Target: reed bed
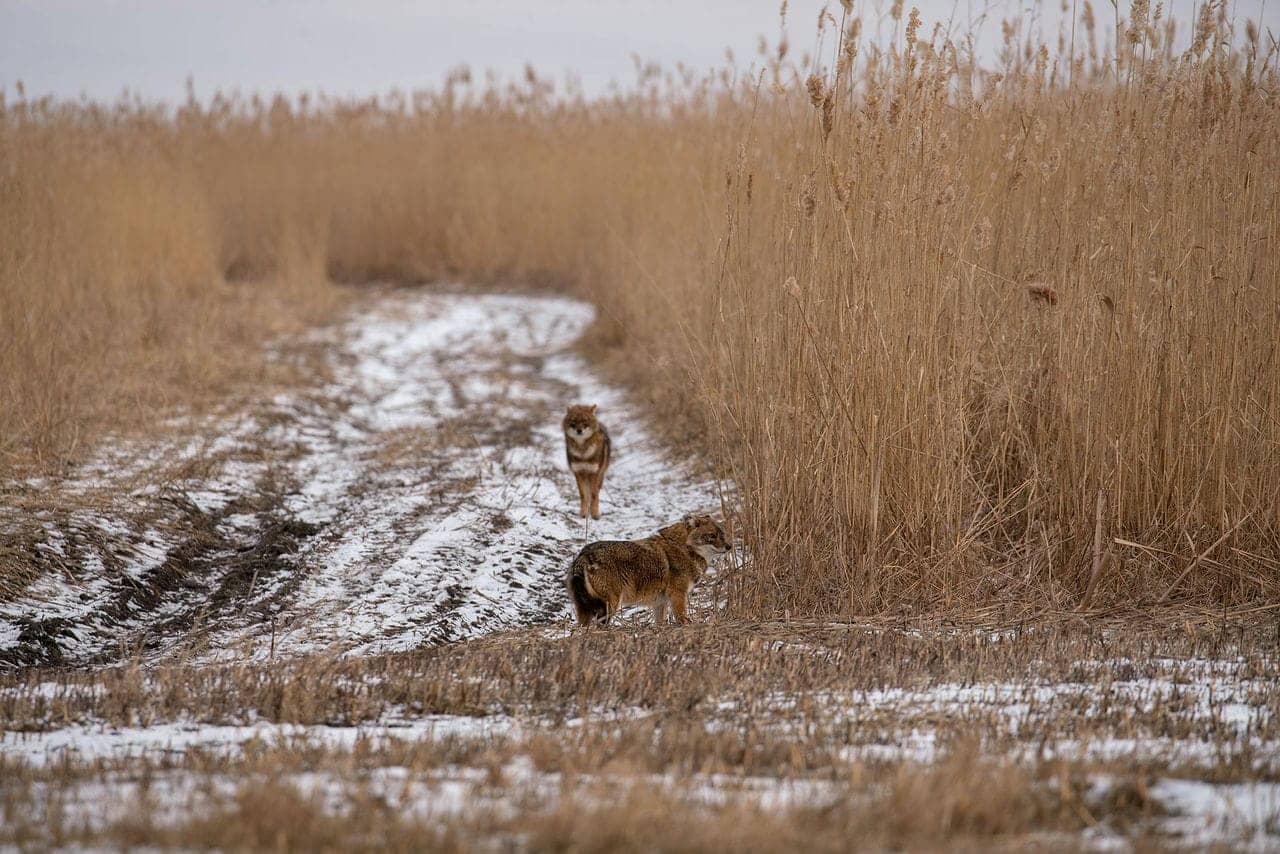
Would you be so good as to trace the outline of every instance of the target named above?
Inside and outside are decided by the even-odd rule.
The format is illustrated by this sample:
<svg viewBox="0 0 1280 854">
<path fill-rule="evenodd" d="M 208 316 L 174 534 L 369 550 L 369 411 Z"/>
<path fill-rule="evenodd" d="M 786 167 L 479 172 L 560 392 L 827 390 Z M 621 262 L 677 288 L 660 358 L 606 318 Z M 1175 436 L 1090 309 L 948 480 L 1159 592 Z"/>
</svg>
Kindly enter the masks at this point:
<svg viewBox="0 0 1280 854">
<path fill-rule="evenodd" d="M 41 472 L 65 463 L 106 432 L 146 429 L 177 405 L 198 410 L 263 382 L 262 338 L 325 319 L 345 298 L 332 283 L 452 281 L 571 290 L 602 309 L 591 351 L 657 405 L 670 438 L 736 484 L 736 524 L 754 559 L 729 587 L 728 614 L 737 617 L 972 611 L 979 606 L 1083 611 L 1157 602 L 1257 608 L 1280 595 L 1280 255 L 1280 93 L 1276 46 L 1211 2 L 1184 31 L 1141 2 L 1125 18 L 1100 24 L 1088 2 L 1056 47 L 1027 40 L 1013 21 L 994 67 L 980 67 L 967 44 L 896 3 L 890 42 L 867 39 L 852 4 L 824 16 L 809 56 L 770 46 L 751 75 L 696 76 L 645 68 L 627 93 L 594 101 L 556 90 L 531 70 L 521 85 L 484 86 L 462 69 L 438 90 L 359 100 L 220 98 L 168 108 L 130 102 L 106 106 L 8 98 L 0 108 L 0 455 L 11 472 Z"/>
</svg>

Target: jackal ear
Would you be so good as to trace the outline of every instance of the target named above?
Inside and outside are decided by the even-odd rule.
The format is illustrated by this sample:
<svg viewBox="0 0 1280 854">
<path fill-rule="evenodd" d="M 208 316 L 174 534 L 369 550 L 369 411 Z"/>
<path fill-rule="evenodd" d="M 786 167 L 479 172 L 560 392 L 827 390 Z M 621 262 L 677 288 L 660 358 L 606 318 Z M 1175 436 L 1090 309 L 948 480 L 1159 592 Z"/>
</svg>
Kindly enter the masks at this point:
<svg viewBox="0 0 1280 854">
<path fill-rule="evenodd" d="M 597 405 L 593 403 L 590 407 L 590 413 L 595 416 L 597 409 Z"/>
</svg>

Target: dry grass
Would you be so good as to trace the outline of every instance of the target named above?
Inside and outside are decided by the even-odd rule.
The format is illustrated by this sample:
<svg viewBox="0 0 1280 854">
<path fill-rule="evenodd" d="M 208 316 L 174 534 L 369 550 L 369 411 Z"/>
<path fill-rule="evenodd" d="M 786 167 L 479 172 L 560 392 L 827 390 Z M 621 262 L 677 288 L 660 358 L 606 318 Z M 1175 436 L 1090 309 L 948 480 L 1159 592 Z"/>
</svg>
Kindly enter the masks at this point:
<svg viewBox="0 0 1280 854">
<path fill-rule="evenodd" d="M 1251 750 L 1251 740 L 1280 741 L 1280 677 L 1274 625 L 1268 621 L 1171 616 L 1154 622 L 1133 615 L 1107 623 L 1069 618 L 993 629 L 920 622 L 869 624 L 716 624 L 669 630 L 648 627 L 568 634 L 564 627 L 525 630 L 402 654 L 338 660 L 322 657 L 241 665 L 122 666 L 84 672 L 33 669 L 0 679 L 0 717 L 11 731 L 40 731 L 84 722 L 125 728 L 181 719 L 221 725 L 254 721 L 350 727 L 399 715 L 516 716 L 552 725 L 545 747 L 549 765 L 586 771 L 608 756 L 654 772 L 674 768 L 703 774 L 735 768 L 763 774 L 831 767 L 835 750 L 866 745 L 897 744 L 916 727 L 938 728 L 939 743 L 963 742 L 980 734 L 991 747 L 1017 745 L 1029 737 L 1054 742 L 1090 733 L 1093 738 L 1203 737 L 1221 745 L 1220 758 Z M 984 683 L 1012 686 L 1074 685 L 1059 696 L 991 698 L 989 717 L 932 720 L 930 709 L 877 711 L 872 703 L 850 718 L 862 694 Z M 1203 662 L 1231 662 L 1217 696 L 1171 704 L 1158 698 L 1162 687 L 1204 683 Z M 1249 734 L 1205 728 L 1231 702 L 1258 708 L 1259 721 Z M 565 732 L 564 722 L 594 716 L 602 710 L 637 710 L 653 714 Z M 1027 701 L 1035 728 L 999 716 L 996 705 Z M 801 726 L 807 739 L 800 756 L 777 733 L 784 726 Z M 1280 775 L 1274 756 L 1245 777 Z M 1074 702 L 1097 692 L 1106 699 L 1102 705 Z M 703 730 L 705 720 L 725 724 L 718 732 Z"/>
<path fill-rule="evenodd" d="M 319 730 L 224 751 L 213 746 L 104 758 L 63 756 L 47 763 L 0 757 L 0 844 L 232 848 L 390 849 L 508 847 L 523 850 L 814 850 L 881 849 L 910 850 L 1015 848 L 1032 842 L 1055 851 L 1083 848 L 1086 827 L 1141 843 L 1165 808 L 1148 790 L 1156 779 L 1197 779 L 1226 784 L 1279 781 L 1280 695 L 1274 629 L 1268 623 L 1179 618 L 1094 624 L 1072 619 L 997 630 L 917 624 L 732 625 L 698 629 L 528 630 L 446 647 L 365 659 L 325 659 L 215 667 L 112 668 L 86 672 L 30 671 L 0 678 L 0 718 L 32 733 L 87 723 L 86 746 L 99 729 L 276 721 L 319 725 Z M 922 691 L 946 699 L 957 687 L 982 688 L 1006 691 L 999 704 L 966 700 L 930 707 L 874 701 L 878 691 Z M 490 723 L 448 735 L 394 729 L 435 713 Z M 936 732 L 937 755 L 913 759 L 911 736 Z M 1067 745 L 1103 745 L 1131 740 L 1131 751 L 1070 753 Z M 324 736 L 364 723 L 366 736 L 335 744 Z M 1248 705 L 1251 724 L 1228 723 L 1228 708 Z M 10 731 L 5 747 L 20 750 L 23 736 Z M 1049 685 L 1063 691 L 1056 699 L 1036 698 Z"/>
<path fill-rule="evenodd" d="M 1011 34 L 997 71 L 979 71 L 954 44 L 897 9 L 893 44 L 869 44 L 851 18 L 824 24 L 832 68 L 771 53 L 751 80 L 646 77 L 632 94 L 590 104 L 556 96 L 543 81 L 491 92 L 459 75 L 444 90 L 358 102 L 223 100 L 165 110 L 6 101 L 0 115 L 0 463 L 3 476 L 54 472 L 110 432 L 161 431 L 173 410 L 232 406 L 321 358 L 276 372 L 260 344 L 331 317 L 350 292 L 333 283 L 465 281 L 467 287 L 565 289 L 601 307 L 587 350 L 654 404 L 669 439 L 735 482 L 750 564 L 707 593 L 728 603 L 701 626 L 661 630 L 631 625 L 572 635 L 555 625 L 397 655 L 272 661 L 265 649 L 236 650 L 245 664 L 24 670 L 0 675 L 0 718 L 7 752 L 31 738 L 93 745 L 100 727 L 154 734 L 207 725 L 313 726 L 296 740 L 48 763 L 0 757 L 0 845 L 332 850 L 616 850 L 1079 849 L 1094 829 L 1158 848 L 1170 844 L 1153 780 L 1271 785 L 1280 780 L 1280 685 L 1274 603 L 1280 592 L 1280 252 L 1280 93 L 1275 46 L 1232 36 L 1210 3 L 1191 52 L 1175 52 L 1164 21 L 1097 33 L 1086 20 L 1056 56 Z M 421 735 L 434 714 L 464 722 L 465 736 Z M 71 497 L 23 488 L 23 512 Z M 31 543 L 0 543 L 0 567 L 23 557 Z M 394 434 L 388 454 L 422 439 Z"/>
<path fill-rule="evenodd" d="M 0 447 L 11 470 L 67 459 L 105 429 L 142 425 L 175 404 L 204 405 L 262 370 L 250 353 L 264 334 L 327 316 L 334 281 L 457 279 L 571 288 L 603 309 L 595 340 L 670 417 L 667 427 L 737 483 L 754 567 L 730 590 L 729 611 L 739 617 L 964 610 L 994 601 L 1046 609 L 1095 608 L 1164 600 L 1226 607 L 1274 600 L 1280 589 L 1280 311 L 1276 304 L 1280 270 L 1280 115 L 1275 46 L 1230 34 L 1224 8 L 1208 4 L 1189 51 L 1174 52 L 1168 22 L 1117 22 L 1117 33 L 1095 32 L 1091 13 L 1059 53 L 1020 40 L 1013 25 L 997 71 L 977 70 L 962 47 L 905 15 L 891 44 L 869 44 L 852 18 L 824 25 L 835 67 L 796 72 L 778 50 L 752 80 L 647 77 L 632 94 L 591 104 L 556 97 L 544 81 L 488 92 L 460 75 L 442 90 L 359 102 L 217 101 L 166 112 L 125 103 L 111 108 L 9 100 L 0 111 L 0 231 Z"/>
<path fill-rule="evenodd" d="M 614 774 L 562 782 L 550 792 L 498 777 L 477 790 L 475 806 L 456 811 L 441 803 L 430 817 L 417 814 L 369 783 L 382 756 L 333 756 L 330 764 L 305 763 L 307 770 L 291 776 L 284 763 L 265 772 L 233 763 L 191 770 L 205 791 L 166 803 L 166 781 L 178 775 L 175 768 L 142 768 L 129 777 L 83 769 L 62 769 L 27 781 L 42 797 L 28 800 L 15 784 L 0 789 L 13 818 L 0 838 L 32 847 L 84 845 L 230 850 L 327 850 L 740 851 L 846 851 L 854 839 L 859 849 L 894 850 L 1012 850 L 1033 840 L 1047 850 L 1075 850 L 1080 846 L 1065 834 L 1120 812 L 1096 798 L 1086 803 L 1083 791 L 1057 786 L 1051 766 L 1034 773 L 1011 765 L 958 758 L 924 774 L 900 769 L 859 768 L 856 777 L 831 784 L 820 805 L 788 804 L 767 807 L 749 798 L 699 799 L 696 786 Z M 97 779 L 141 789 L 129 814 L 103 822 L 76 821 L 78 801 Z M 413 782 L 427 783 L 434 770 L 420 761 L 403 767 Z M 295 781 L 309 778 L 335 781 L 319 791 Z M 219 785 L 231 775 L 247 782 Z M 349 766 L 370 763 L 363 775 Z"/>
<path fill-rule="evenodd" d="M 223 278 L 219 215 L 235 216 L 209 195 L 218 178 L 207 173 L 205 186 L 173 125 L 157 111 L 123 106 L 115 109 L 21 102 L 0 106 L 0 154 L 8 172 L 0 178 L 0 225 L 7 234 L 0 255 L 0 464 L 7 471 L 48 471 L 80 453 L 106 429 L 156 429 L 155 420 L 183 407 L 210 408 L 228 394 L 273 378 L 262 359 L 263 337 L 297 330 L 327 317 L 340 297 L 297 258 L 250 284 Z"/>
</svg>

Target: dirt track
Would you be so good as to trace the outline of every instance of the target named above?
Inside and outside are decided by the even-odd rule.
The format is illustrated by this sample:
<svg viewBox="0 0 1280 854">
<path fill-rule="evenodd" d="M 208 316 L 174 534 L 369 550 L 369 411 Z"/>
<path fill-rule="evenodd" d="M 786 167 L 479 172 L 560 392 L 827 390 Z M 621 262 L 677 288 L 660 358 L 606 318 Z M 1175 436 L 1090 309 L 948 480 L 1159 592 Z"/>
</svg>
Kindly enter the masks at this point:
<svg viewBox="0 0 1280 854">
<path fill-rule="evenodd" d="M 0 664 L 80 664 L 132 656 L 152 660 L 182 655 L 208 659 L 260 657 L 324 650 L 362 653 L 413 648 L 568 616 L 560 573 L 586 534 L 564 465 L 558 418 L 569 401 L 597 402 L 619 449 L 603 494 L 604 518 L 592 526 L 591 537 L 635 536 L 690 510 L 719 507 L 715 491 L 672 466 L 641 427 L 642 419 L 620 391 L 603 384 L 569 348 L 593 318 L 590 306 L 567 299 L 398 292 L 383 297 L 313 343 L 324 348 L 330 377 L 220 420 L 186 424 L 167 443 L 113 444 L 64 481 L 5 485 L 10 496 L 55 490 L 82 509 L 34 514 L 21 508 L 0 510 L 0 530 L 37 558 L 35 577 L 0 595 Z"/>
</svg>

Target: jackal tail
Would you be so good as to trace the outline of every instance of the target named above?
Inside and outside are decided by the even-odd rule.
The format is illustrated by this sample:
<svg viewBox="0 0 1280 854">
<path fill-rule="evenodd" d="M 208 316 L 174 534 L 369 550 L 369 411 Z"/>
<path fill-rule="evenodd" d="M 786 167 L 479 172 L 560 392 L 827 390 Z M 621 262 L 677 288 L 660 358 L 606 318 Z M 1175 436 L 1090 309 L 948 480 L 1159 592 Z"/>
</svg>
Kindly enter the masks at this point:
<svg viewBox="0 0 1280 854">
<path fill-rule="evenodd" d="M 571 565 L 567 581 L 570 595 L 580 623 L 584 626 L 593 620 L 601 619 L 607 615 L 607 606 L 604 600 L 594 595 L 586 575 L 591 560 L 583 555 L 579 555 Z"/>
</svg>

